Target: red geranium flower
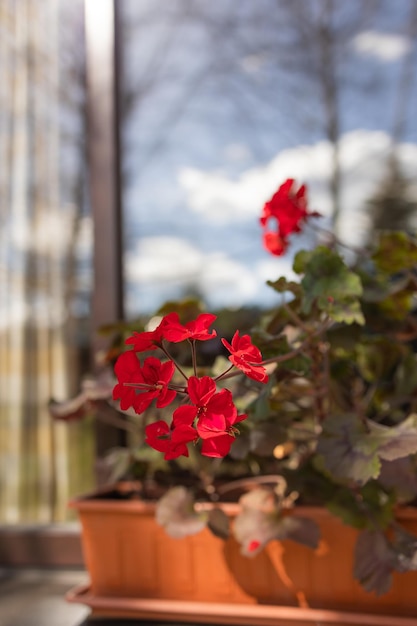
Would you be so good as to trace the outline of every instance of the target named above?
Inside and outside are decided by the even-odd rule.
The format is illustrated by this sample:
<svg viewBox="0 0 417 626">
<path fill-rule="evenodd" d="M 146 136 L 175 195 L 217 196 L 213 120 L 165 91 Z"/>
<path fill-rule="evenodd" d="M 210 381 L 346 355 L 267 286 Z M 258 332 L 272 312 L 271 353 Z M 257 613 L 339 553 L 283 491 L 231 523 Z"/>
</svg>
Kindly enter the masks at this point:
<svg viewBox="0 0 417 626">
<path fill-rule="evenodd" d="M 261 225 L 265 228 L 265 231 L 263 239 L 266 249 L 273 254 L 279 256 L 283 254 L 287 248 L 289 235 L 300 232 L 302 223 L 310 217 L 316 217 L 320 215 L 315 212 L 310 213 L 307 209 L 306 187 L 303 184 L 296 192 L 294 189 L 294 179 L 287 179 L 279 188 L 277 192 L 273 195 L 270 201 L 265 203 L 260 220 Z M 277 232 L 266 230 L 268 222 L 271 218 L 275 218 L 278 223 Z"/>
<path fill-rule="evenodd" d="M 141 372 L 141 367 L 139 359 L 133 351 L 128 351 L 121 354 L 117 360 L 114 369 L 118 382 L 113 389 L 113 399 L 120 400 L 120 409 L 126 410 L 135 405 L 137 397 L 136 388 L 131 383 L 143 383 L 143 378 Z M 128 386 L 124 383 L 129 383 Z"/>
<path fill-rule="evenodd" d="M 207 376 L 200 377 L 190 376 L 187 385 L 187 390 L 192 403 L 198 406 L 205 406 L 216 392 L 216 383 L 211 377 Z"/>
<path fill-rule="evenodd" d="M 209 333 L 209 327 L 217 317 L 213 314 L 204 313 L 199 315 L 196 319 L 186 323 L 183 326 L 180 322 L 178 313 L 174 312 L 166 316 L 165 316 L 161 323 L 161 331 L 164 338 L 168 341 L 175 343 L 180 342 L 186 339 L 204 341 L 214 338 L 217 334 L 215 330 Z"/>
<path fill-rule="evenodd" d="M 222 343 L 230 352 L 229 360 L 237 367 L 243 371 L 248 377 L 259 382 L 266 383 L 269 379 L 265 367 L 261 366 L 262 358 L 260 350 L 253 344 L 249 335 L 240 336 L 237 330 L 232 339 L 231 345 L 227 340 L 222 339 Z"/>
<path fill-rule="evenodd" d="M 171 460 L 181 456 L 188 456 L 189 452 L 186 444 L 197 439 L 197 434 L 195 429 L 187 425 L 180 425 L 175 428 L 170 428 L 166 422 L 160 420 L 146 426 L 145 431 L 146 437 L 145 442 L 153 448 L 160 452 L 163 452 L 165 460 Z"/>
<path fill-rule="evenodd" d="M 224 389 L 213 395 L 204 410 L 199 412 L 197 426 L 197 432 L 202 439 L 206 439 L 221 435 L 229 432 L 237 419 L 237 410 L 234 404 L 231 391 Z"/>
<path fill-rule="evenodd" d="M 157 398 L 156 406 L 161 409 L 171 403 L 176 396 L 176 392 L 167 386 L 172 378 L 175 368 L 174 363 L 170 361 L 163 363 L 155 357 L 149 357 L 144 360 L 143 367 L 134 351 L 127 351 L 118 358 L 115 367 L 115 372 L 119 383 L 113 388 L 113 399 L 120 399 L 122 411 L 131 407 L 140 415 L 151 403 L 153 399 Z"/>
<path fill-rule="evenodd" d="M 176 396 L 176 392 L 167 386 L 171 380 L 175 370 L 175 366 L 172 361 L 162 362 L 158 359 L 154 357 L 149 357 L 144 360 L 142 371 L 143 381 L 150 387 L 149 391 L 142 392 L 141 397 L 149 396 L 149 403 L 146 399 L 146 404 L 145 409 L 150 403 L 152 398 L 157 397 L 156 408 L 163 408 L 172 402 Z"/>
<path fill-rule="evenodd" d="M 221 429 L 222 425 L 219 419 L 212 419 L 212 415 L 208 418 L 200 418 L 197 428 L 197 432 L 203 440 L 201 450 L 201 454 L 205 456 L 220 458 L 224 457 L 228 454 L 238 432 L 235 424 L 247 418 L 247 414 L 238 415 L 236 408 L 233 404 L 233 415 L 226 417 L 226 423 L 223 432 Z"/>
<path fill-rule="evenodd" d="M 295 193 L 294 188 L 294 179 L 287 179 L 272 197 L 270 201 L 266 203 L 263 209 L 263 213 L 260 219 L 263 226 L 266 226 L 267 222 L 270 217 L 275 217 L 279 222 L 279 232 L 283 238 L 295 232 L 299 232 L 301 222 L 308 216 L 306 194 L 306 188 L 303 184 Z"/>
<path fill-rule="evenodd" d="M 270 231 L 264 232 L 263 239 L 264 247 L 272 254 L 276 256 L 282 256 L 286 251 L 288 247 L 288 240 L 284 239 L 277 233 Z"/>
<path fill-rule="evenodd" d="M 224 457 L 228 454 L 238 432 L 235 424 L 247 418 L 247 414 L 238 415 L 236 409 L 233 405 L 233 416 L 225 418 L 225 423 L 220 419 L 218 415 L 202 416 L 197 425 L 197 432 L 203 440 L 201 450 L 201 455 L 212 457 Z"/>
<path fill-rule="evenodd" d="M 163 338 L 162 327 L 165 318 L 163 318 L 160 323 L 153 331 L 137 332 L 133 332 L 133 335 L 127 339 L 126 339 L 125 343 L 128 345 L 132 345 L 135 352 L 140 352 L 157 349 L 161 343 Z"/>
<path fill-rule="evenodd" d="M 186 424 L 192 424 L 196 418 L 200 418 L 201 415 L 208 415 L 219 412 L 219 406 L 218 399 L 219 393 L 216 393 L 216 384 L 214 380 L 208 376 L 204 376 L 200 378 L 194 376 L 190 376 L 187 386 L 189 397 L 192 404 L 178 407 L 173 414 L 173 422 L 174 426 L 181 423 Z M 220 399 L 220 412 L 223 410 L 230 413 L 230 407 L 227 407 L 225 402 Z"/>
<path fill-rule="evenodd" d="M 202 378 L 190 377 L 188 384 L 189 397 L 193 404 L 178 407 L 173 414 L 173 430 L 182 426 L 192 426 L 196 420 L 196 432 L 203 441 L 201 451 L 202 455 L 213 457 L 223 457 L 227 455 L 238 431 L 235 427 L 236 423 L 241 421 L 247 417 L 246 415 L 238 415 L 233 400 L 231 392 L 225 388 L 216 394 L 216 386 L 214 380 L 207 376 Z"/>
</svg>

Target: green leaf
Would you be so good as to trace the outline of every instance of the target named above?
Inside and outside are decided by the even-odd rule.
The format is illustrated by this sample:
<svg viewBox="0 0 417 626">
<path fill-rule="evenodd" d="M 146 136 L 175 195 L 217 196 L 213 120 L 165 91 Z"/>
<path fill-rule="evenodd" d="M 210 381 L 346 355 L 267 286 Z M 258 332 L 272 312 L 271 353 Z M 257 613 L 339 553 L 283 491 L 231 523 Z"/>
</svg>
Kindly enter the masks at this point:
<svg viewBox="0 0 417 626">
<path fill-rule="evenodd" d="M 158 470 L 165 471 L 169 471 L 170 466 L 168 461 L 165 460 L 163 456 L 156 450 L 147 445 L 143 445 L 139 447 L 131 449 L 132 459 L 139 463 L 143 463 L 150 466 L 153 472 Z"/>
<path fill-rule="evenodd" d="M 118 321 L 100 326 L 98 330 L 98 335 L 104 336 L 113 335 L 117 333 L 123 335 L 129 334 L 134 331 L 143 330 L 143 321 L 136 319 L 135 320 L 125 321 Z"/>
<path fill-rule="evenodd" d="M 378 481 L 370 481 L 360 489 L 360 496 L 359 503 L 367 516 L 367 522 L 370 527 L 374 528 L 376 523 L 381 530 L 387 528 L 391 523 L 395 516 L 396 499 L 392 493 L 388 493 L 386 489 L 384 489 Z"/>
<path fill-rule="evenodd" d="M 334 326 L 327 331 L 327 338 L 331 345 L 333 350 L 335 350 L 351 352 L 361 339 L 362 329 L 359 325 L 353 324 L 349 326 Z"/>
<path fill-rule="evenodd" d="M 233 529 L 235 537 L 241 545 L 242 554 L 249 556 L 254 556 L 261 551 L 268 542 L 275 539 L 280 540 L 291 539 L 313 548 L 317 547 L 319 540 L 319 529 L 315 522 L 306 518 L 291 515 L 281 516 L 282 499 L 283 493 L 278 493 L 276 489 L 274 490 L 263 487 L 259 487 L 247 493 L 240 498 L 241 510 L 235 520 Z M 285 490 L 285 481 L 280 485 L 281 490 Z"/>
<path fill-rule="evenodd" d="M 407 502 L 412 500 L 417 497 L 417 465 L 416 458 L 412 456 L 408 456 L 391 461 L 387 461 L 383 460 L 381 466 L 381 472 L 378 481 L 385 489 L 392 491 L 395 495 L 396 502 Z"/>
<path fill-rule="evenodd" d="M 371 312 L 373 307 L 378 313 L 386 318 L 397 321 L 403 321 L 412 310 L 416 285 L 415 277 L 411 272 L 405 273 L 400 273 L 393 276 L 387 276 L 381 273 L 371 277 L 368 274 L 360 273 L 364 288 L 363 300 L 365 304 L 372 305 L 367 307 Z"/>
<path fill-rule="evenodd" d="M 334 478 L 344 481 L 353 480 L 359 484 L 365 484 L 369 479 L 378 477 L 381 464 L 377 452 L 379 442 L 371 439 L 368 435 L 365 425 L 354 415 L 347 414 L 328 417 L 323 423 L 323 430 L 318 440 L 317 453 L 322 457 L 325 468 Z"/>
<path fill-rule="evenodd" d="M 283 518 L 280 525 L 280 539 L 289 539 L 313 549 L 317 548 L 320 540 L 320 530 L 316 522 L 313 520 L 299 516 L 292 515 Z"/>
<path fill-rule="evenodd" d="M 334 302 L 328 298 L 320 297 L 318 300 L 318 305 L 321 310 L 327 313 L 330 319 L 336 322 L 351 324 L 355 323 L 363 325 L 366 322 L 358 299 L 347 296 Z"/>
<path fill-rule="evenodd" d="M 307 267 L 310 263 L 313 257 L 313 251 L 304 250 L 300 250 L 300 251 L 296 253 L 293 263 L 293 268 L 294 272 L 298 274 L 302 274 L 306 272 Z"/>
<path fill-rule="evenodd" d="M 392 543 L 387 538 L 382 532 L 367 530 L 361 533 L 358 538 L 355 550 L 354 577 L 361 583 L 365 590 L 374 592 L 379 596 L 389 591 L 392 581 L 392 571 L 403 572 L 417 570 L 417 537 L 413 535 L 400 526 L 395 525 Z"/>
<path fill-rule="evenodd" d="M 414 300 L 414 290 L 411 292 L 404 291 L 399 293 L 394 294 L 388 297 L 379 304 L 379 308 L 383 315 L 393 320 L 402 321 L 408 315 L 412 308 Z"/>
<path fill-rule="evenodd" d="M 412 414 L 405 420 L 396 426 L 388 427 L 368 420 L 369 432 L 369 439 L 377 448 L 379 457 L 384 460 L 391 461 L 408 456 L 417 452 L 417 414 Z"/>
<path fill-rule="evenodd" d="M 396 554 L 382 532 L 366 530 L 359 534 L 355 548 L 354 575 L 367 592 L 373 592 L 379 596 L 388 592 L 392 584 L 392 572 L 396 565 L 397 559 Z"/>
<path fill-rule="evenodd" d="M 132 463 L 132 457 L 131 452 L 128 448 L 118 447 L 110 450 L 105 457 L 105 463 L 110 469 L 109 482 L 115 482 L 124 477 L 128 471 Z"/>
<path fill-rule="evenodd" d="M 378 424 L 370 420 L 363 422 L 354 415 L 347 414 L 328 417 L 323 423 L 323 430 L 318 440 L 317 453 L 321 456 L 326 470 L 335 478 L 342 481 L 353 480 L 359 484 L 364 485 L 368 480 L 379 477 L 381 467 L 381 459 L 391 461 L 417 452 L 417 415 L 411 415 L 403 422 L 396 426 L 390 427 Z"/>
<path fill-rule="evenodd" d="M 341 518 L 344 523 L 359 529 L 370 527 L 374 528 L 376 523 L 382 529 L 386 528 L 392 521 L 394 517 L 394 510 L 395 498 L 384 490 L 378 482 L 374 481 L 370 481 L 358 491 L 353 491 L 343 487 L 339 487 L 330 500 L 326 503 L 327 508 L 335 515 Z"/>
<path fill-rule="evenodd" d="M 319 246 L 315 250 L 308 252 L 302 251 L 297 254 L 294 263 L 294 270 L 298 273 L 305 273 L 301 282 L 304 292 L 302 302 L 302 311 L 308 315 L 315 304 L 320 311 L 325 312 L 333 320 L 339 322 L 364 324 L 364 318 L 359 299 L 363 291 L 360 277 L 349 269 L 337 253 L 323 246 Z"/>
<path fill-rule="evenodd" d="M 411 269 L 417 264 L 417 242 L 403 231 L 396 232 L 384 232 L 380 234 L 378 245 L 372 257 L 378 269 L 383 272 L 390 275 L 406 270 Z"/>
<path fill-rule="evenodd" d="M 288 281 L 285 277 L 281 277 L 275 281 L 267 281 L 267 285 L 271 287 L 279 293 L 287 293 L 289 292 L 296 296 L 301 295 L 301 288 L 299 283 L 292 281 Z"/>
<path fill-rule="evenodd" d="M 256 398 L 246 408 L 246 412 L 250 413 L 250 418 L 256 422 L 267 419 L 271 413 L 270 404 L 270 395 L 273 387 L 275 383 L 272 377 L 271 377 L 268 382 L 264 385 Z"/>
<path fill-rule="evenodd" d="M 380 381 L 384 379 L 391 379 L 393 370 L 396 366 L 404 354 L 404 350 L 402 346 L 384 337 L 378 337 L 366 343 L 363 341 L 358 343 L 356 347 L 356 360 L 361 374 L 368 382 Z"/>
<path fill-rule="evenodd" d="M 198 533 L 206 526 L 208 517 L 207 512 L 196 512 L 194 506 L 194 499 L 191 492 L 182 486 L 176 486 L 167 491 L 157 504 L 156 511 L 156 520 L 159 525 L 163 526 L 168 535 L 174 538 L 180 538 Z"/>
<path fill-rule="evenodd" d="M 367 521 L 363 511 L 359 509 L 356 499 L 353 493 L 347 489 L 341 488 L 335 494 L 331 500 L 325 503 L 327 508 L 333 515 L 338 517 L 346 524 L 354 527 L 355 528 L 362 529 L 366 527 Z"/>
<path fill-rule="evenodd" d="M 222 539 L 227 540 L 230 534 L 230 521 L 228 516 L 221 508 L 215 507 L 209 512 L 207 525 L 208 527 L 214 535 Z"/>
<path fill-rule="evenodd" d="M 394 378 L 396 385 L 396 390 L 397 394 L 405 396 L 411 394 L 417 387 L 417 362 L 416 355 L 410 351 L 405 356 L 401 363 L 397 367 Z"/>
<path fill-rule="evenodd" d="M 414 283 L 409 275 L 394 277 L 387 282 L 386 276 L 380 274 L 372 277 L 367 274 L 360 272 L 361 279 L 364 287 L 363 300 L 372 303 L 380 303 L 392 296 L 405 291 L 408 291 L 414 287 Z"/>
<path fill-rule="evenodd" d="M 396 526 L 394 533 L 394 540 L 393 545 L 397 555 L 397 559 L 396 570 L 402 572 L 417 570 L 417 537 L 410 533 L 400 526 Z"/>
</svg>

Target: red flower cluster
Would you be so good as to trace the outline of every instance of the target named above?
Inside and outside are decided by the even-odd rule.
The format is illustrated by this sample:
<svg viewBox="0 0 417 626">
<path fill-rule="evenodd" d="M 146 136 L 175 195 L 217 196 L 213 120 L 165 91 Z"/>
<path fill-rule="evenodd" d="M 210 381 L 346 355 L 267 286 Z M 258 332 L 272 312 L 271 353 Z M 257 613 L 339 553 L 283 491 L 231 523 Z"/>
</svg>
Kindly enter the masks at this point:
<svg viewBox="0 0 417 626">
<path fill-rule="evenodd" d="M 272 197 L 270 201 L 265 203 L 262 214 L 259 221 L 264 228 L 263 242 L 266 249 L 273 255 L 280 256 L 287 250 L 289 235 L 300 232 L 302 223 L 306 221 L 309 217 L 316 217 L 320 215 L 315 212 L 308 212 L 307 207 L 306 188 L 303 184 L 296 192 L 294 189 L 294 179 L 288 179 L 283 183 Z M 267 230 L 268 223 L 271 218 L 275 218 L 278 223 L 277 231 Z"/>
<path fill-rule="evenodd" d="M 202 314 L 195 320 L 182 325 L 180 322 L 178 313 L 174 312 L 165 316 L 155 330 L 148 332 L 134 332 L 132 337 L 126 339 L 126 344 L 132 345 L 134 351 L 139 352 L 156 349 L 161 345 L 163 339 L 175 343 L 188 339 L 200 340 L 200 341 L 212 339 L 216 336 L 216 332 L 209 333 L 208 328 L 217 317 L 212 314 Z"/>
<path fill-rule="evenodd" d="M 113 398 L 119 400 L 122 411 L 131 408 L 139 414 L 145 411 L 155 398 L 157 408 L 167 407 L 181 393 L 189 401 L 174 410 L 171 425 L 161 419 L 146 426 L 146 442 L 155 449 L 164 453 L 165 460 L 174 459 L 181 455 L 188 456 L 187 443 L 201 441 L 201 454 L 211 457 L 223 457 L 227 455 L 238 431 L 235 425 L 246 418 L 246 414 L 238 415 L 231 393 L 227 388 L 217 392 L 216 382 L 222 375 L 216 378 L 192 376 L 187 377 L 171 357 L 165 342 L 176 343 L 187 340 L 192 343 L 214 339 L 216 331 L 208 331 L 216 316 L 209 314 L 201 314 L 194 320 L 182 325 L 176 312 L 165 316 L 154 331 L 135 333 L 125 342 L 134 348 L 122 354 L 116 362 L 115 371 L 118 381 L 113 390 Z M 234 366 L 256 381 L 265 383 L 268 379 L 260 351 L 252 343 L 249 335 L 240 336 L 237 330 L 230 345 L 225 339 L 221 340 L 231 354 L 229 358 Z M 164 362 L 153 356 L 145 358 L 142 364 L 136 353 L 159 348 L 169 359 Z M 186 384 L 173 383 L 175 369 L 186 379 Z M 195 359 L 195 349 L 191 349 L 193 360 Z M 194 371 L 197 372 L 197 365 L 194 361 Z"/>
</svg>

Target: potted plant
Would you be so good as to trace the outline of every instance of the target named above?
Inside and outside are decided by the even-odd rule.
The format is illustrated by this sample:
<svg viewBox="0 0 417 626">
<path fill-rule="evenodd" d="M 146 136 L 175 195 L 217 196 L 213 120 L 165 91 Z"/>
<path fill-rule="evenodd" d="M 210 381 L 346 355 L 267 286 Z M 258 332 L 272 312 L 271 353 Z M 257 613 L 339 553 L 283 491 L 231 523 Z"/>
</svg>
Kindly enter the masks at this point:
<svg viewBox="0 0 417 626">
<path fill-rule="evenodd" d="M 71 599 L 86 602 L 102 613 L 151 617 L 159 615 L 235 623 L 316 623 L 411 624 L 417 612 L 417 518 L 412 505 L 417 495 L 417 319 L 415 313 L 417 242 L 403 232 L 381 232 L 367 249 L 350 251 L 347 263 L 342 245 L 327 232 L 326 243 L 296 253 L 293 268 L 300 280 L 281 278 L 268 284 L 277 294 L 277 308 L 259 314 L 250 334 L 238 328 L 220 338 L 215 315 L 196 309 L 195 303 L 169 304 L 158 313 L 153 326 L 128 332 L 125 348 L 115 361 L 112 397 L 137 435 L 133 448 L 111 451 L 115 479 L 136 471 L 136 483 L 110 490 L 117 501 L 96 497 L 73 500 L 83 522 L 86 565 L 94 570 L 91 590 L 74 593 Z M 278 256 L 286 252 L 290 237 L 310 221 L 318 222 L 319 215 L 308 210 L 305 188 L 288 179 L 265 205 L 260 219 L 266 250 Z M 81 406 L 108 399 L 109 387 L 101 393 L 91 387 L 69 405 L 51 405 L 55 417 L 78 415 Z M 120 519 L 108 540 L 107 513 Z M 193 603 L 187 614 L 183 600 L 214 603 L 199 610 Z M 106 547 L 111 551 L 111 563 L 103 566 L 101 558 Z M 119 513 L 110 512 L 115 503 Z"/>
</svg>

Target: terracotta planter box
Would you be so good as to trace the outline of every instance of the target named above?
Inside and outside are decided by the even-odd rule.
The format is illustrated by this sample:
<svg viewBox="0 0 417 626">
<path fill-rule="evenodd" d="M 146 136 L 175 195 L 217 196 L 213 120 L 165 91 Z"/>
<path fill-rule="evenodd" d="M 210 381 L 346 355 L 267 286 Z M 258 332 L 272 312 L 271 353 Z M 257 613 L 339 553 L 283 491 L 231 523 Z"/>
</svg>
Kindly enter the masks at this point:
<svg viewBox="0 0 417 626">
<path fill-rule="evenodd" d="M 171 538 L 154 521 L 155 505 L 137 500 L 127 501 L 95 497 L 76 498 L 70 505 L 77 509 L 82 526 L 82 537 L 85 562 L 91 578 L 91 587 L 74 590 L 67 596 L 70 601 L 85 603 L 92 607 L 93 612 L 101 615 L 228 624 L 300 624 L 372 624 L 376 626 L 417 626 L 417 572 L 395 575 L 391 592 L 379 598 L 362 590 L 352 577 L 352 561 L 356 532 L 322 508 L 297 508 L 294 514 L 312 517 L 320 526 L 322 538 L 319 548 L 315 551 L 290 541 L 270 543 L 265 550 L 253 559 L 243 557 L 236 541 L 232 538 L 225 542 L 215 537 L 207 530 L 181 540 Z M 417 512 L 413 509 L 403 509 L 399 519 L 412 532 L 417 533 Z M 237 505 L 223 505 L 230 517 L 237 513 Z"/>
</svg>

